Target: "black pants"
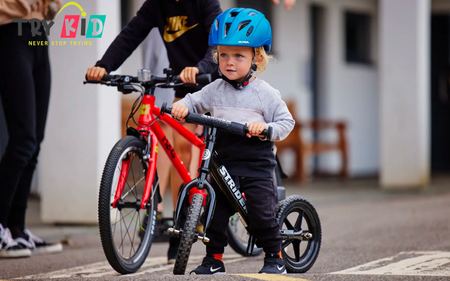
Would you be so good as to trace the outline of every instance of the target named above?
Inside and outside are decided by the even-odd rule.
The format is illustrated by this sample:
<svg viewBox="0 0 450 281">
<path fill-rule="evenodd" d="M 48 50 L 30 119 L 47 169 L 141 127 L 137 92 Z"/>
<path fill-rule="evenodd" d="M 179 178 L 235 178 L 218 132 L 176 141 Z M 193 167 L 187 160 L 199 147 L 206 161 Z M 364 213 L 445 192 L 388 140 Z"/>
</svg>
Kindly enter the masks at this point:
<svg viewBox="0 0 450 281">
<path fill-rule="evenodd" d="M 244 193 L 247 200 L 247 207 L 250 224 L 251 233 L 257 240 L 257 246 L 263 248 L 266 253 L 278 253 L 281 249 L 281 243 L 282 241 L 279 230 L 279 225 L 276 219 L 274 211 L 278 200 L 278 196 L 277 189 L 272 178 L 232 177 L 240 191 Z M 217 200 L 215 212 L 212 220 L 206 234 L 211 241 L 205 244 L 207 247 L 207 254 L 219 254 L 224 253 L 224 248 L 228 245 L 227 226 L 230 218 L 235 212 L 220 189 L 214 181 L 212 185 L 216 192 Z"/>
<path fill-rule="evenodd" d="M 32 178 L 36 165 L 41 143 L 43 139 L 50 95 L 50 68 L 47 46 L 29 46 L 29 41 L 48 41 L 45 32 L 41 29 L 41 36 L 32 37 L 30 24 L 22 24 L 23 31 L 22 36 L 18 36 L 18 28 L 16 23 L 0 26 L 0 92 L 9 136 L 9 140 L 4 154 L 0 160 L 0 224 L 9 227 L 24 227 L 27 202 L 30 191 Z"/>
</svg>

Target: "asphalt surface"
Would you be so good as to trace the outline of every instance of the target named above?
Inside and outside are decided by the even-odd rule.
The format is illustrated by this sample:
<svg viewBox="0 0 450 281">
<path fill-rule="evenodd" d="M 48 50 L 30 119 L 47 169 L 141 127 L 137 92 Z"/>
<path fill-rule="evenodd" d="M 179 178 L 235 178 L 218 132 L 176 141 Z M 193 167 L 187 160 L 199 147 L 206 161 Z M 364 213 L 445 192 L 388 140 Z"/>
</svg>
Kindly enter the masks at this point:
<svg viewBox="0 0 450 281">
<path fill-rule="evenodd" d="M 287 195 L 299 194 L 313 203 L 320 216 L 323 234 L 321 251 L 315 265 L 305 274 L 271 275 L 256 275 L 263 263 L 263 256 L 247 258 L 238 255 L 231 249 L 227 248 L 224 258 L 227 274 L 220 276 L 214 276 L 214 280 L 450 280 L 450 176 L 434 177 L 428 189 L 410 190 L 382 190 L 375 179 L 355 180 L 345 182 L 329 180 L 317 180 L 301 187 L 294 183 L 286 183 Z M 167 242 L 153 243 L 147 262 L 136 274 L 121 276 L 113 271 L 105 259 L 98 234 L 97 226 L 58 226 L 41 224 L 39 218 L 39 200 L 31 199 L 27 219 L 28 226 L 33 232 L 49 241 L 64 241 L 64 251 L 58 254 L 38 256 L 22 259 L 0 259 L 0 279 L 59 280 L 212 280 L 211 276 L 173 276 L 172 271 L 173 267 L 166 264 Z M 200 262 L 205 252 L 204 247 L 201 243 L 195 243 L 192 251 L 188 270 L 195 268 Z"/>
</svg>

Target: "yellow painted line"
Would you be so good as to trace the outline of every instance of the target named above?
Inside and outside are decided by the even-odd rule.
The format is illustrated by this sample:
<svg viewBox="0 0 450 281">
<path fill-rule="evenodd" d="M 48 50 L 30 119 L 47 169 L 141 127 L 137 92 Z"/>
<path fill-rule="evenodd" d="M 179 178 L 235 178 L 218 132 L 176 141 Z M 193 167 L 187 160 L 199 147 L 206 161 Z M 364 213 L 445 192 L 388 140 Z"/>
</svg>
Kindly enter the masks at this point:
<svg viewBox="0 0 450 281">
<path fill-rule="evenodd" d="M 310 281 L 310 280 L 299 278 L 289 277 L 285 275 L 279 274 L 231 274 L 229 275 L 234 275 L 246 277 L 255 279 L 259 280 L 272 281 Z"/>
</svg>

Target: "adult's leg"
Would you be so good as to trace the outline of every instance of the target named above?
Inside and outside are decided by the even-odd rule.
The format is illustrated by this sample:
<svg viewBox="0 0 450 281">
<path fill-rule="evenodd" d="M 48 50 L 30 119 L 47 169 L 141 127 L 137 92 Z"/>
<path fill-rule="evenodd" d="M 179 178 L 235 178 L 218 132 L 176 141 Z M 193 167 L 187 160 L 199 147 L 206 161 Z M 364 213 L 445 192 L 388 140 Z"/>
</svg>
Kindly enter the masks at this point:
<svg viewBox="0 0 450 281">
<path fill-rule="evenodd" d="M 187 171 L 189 171 L 190 167 L 192 151 L 192 144 L 188 141 L 182 136 L 176 132 L 174 132 L 174 148 L 176 152 L 183 164 Z M 181 178 L 177 173 L 176 169 L 171 169 L 171 187 L 172 191 L 173 207 L 175 211 L 178 194 L 181 186 L 183 182 Z M 192 124 L 184 123 L 183 126 L 190 131 L 193 132 L 195 131 L 196 125 Z"/>
<path fill-rule="evenodd" d="M 169 158 L 163 149 L 159 149 L 158 159 L 157 164 L 157 168 L 159 179 L 160 193 L 163 198 L 170 181 L 170 173 L 172 166 L 171 162 Z M 173 129 L 167 125 L 160 121 L 160 126 L 170 143 L 173 143 Z M 163 212 L 163 202 L 158 204 L 158 212 Z"/>
<path fill-rule="evenodd" d="M 33 78 L 35 89 L 35 116 L 34 116 L 36 124 L 35 130 L 36 144 L 32 157 L 23 171 L 22 175 L 18 184 L 17 191 L 13 200 L 8 221 L 8 226 L 13 233 L 15 230 L 23 230 L 25 227 L 25 216 L 31 187 L 31 183 L 38 160 L 38 156 L 40 151 L 40 145 L 44 138 L 45 127 L 47 118 L 50 94 L 51 79 L 50 66 L 48 52 L 48 47 L 45 46 L 33 47 L 35 53 L 33 65 Z M 44 35 L 39 40 L 45 41 L 48 38 Z M 16 236 L 15 232 L 12 236 Z"/>
<path fill-rule="evenodd" d="M 36 150 L 37 143 L 36 134 L 36 121 L 35 88 L 32 68 L 34 47 L 27 45 L 25 34 L 29 34 L 30 30 L 24 30 L 24 36 L 17 37 L 17 24 L 9 24 L 0 27 L 0 42 L 8 42 L 8 44 L 0 44 L 0 78 L 0 93 L 2 100 L 9 137 L 9 141 L 4 154 L 0 162 L 0 223 L 7 226 L 7 219 L 9 215 L 16 216 L 16 214 L 11 214 L 11 208 L 17 192 L 19 183 L 24 172 Z M 16 200 L 27 201 L 29 191 L 20 193 L 27 196 Z M 29 25 L 23 25 L 24 29 Z"/>
</svg>

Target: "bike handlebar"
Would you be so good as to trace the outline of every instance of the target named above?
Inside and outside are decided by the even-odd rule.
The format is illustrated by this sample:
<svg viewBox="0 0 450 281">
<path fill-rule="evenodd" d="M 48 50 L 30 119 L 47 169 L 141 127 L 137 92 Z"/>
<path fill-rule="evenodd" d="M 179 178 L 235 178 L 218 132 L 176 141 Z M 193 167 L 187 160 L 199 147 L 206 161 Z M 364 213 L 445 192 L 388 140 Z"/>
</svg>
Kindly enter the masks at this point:
<svg viewBox="0 0 450 281">
<path fill-rule="evenodd" d="M 150 81 L 139 81 L 138 77 L 127 75 L 104 75 L 101 81 L 96 81 L 88 80 L 86 75 L 85 77 L 86 81 L 84 81 L 84 84 L 105 84 L 105 82 L 111 82 L 107 85 L 113 86 L 117 86 L 122 84 L 131 83 L 149 84 L 153 83 L 157 87 L 171 88 L 184 85 L 196 85 L 193 83 L 186 83 L 182 82 L 178 75 L 169 75 L 160 77 L 152 75 Z M 196 82 L 202 84 L 207 84 L 211 82 L 211 74 L 200 74 L 196 76 Z M 164 83 L 160 85 L 156 85 L 156 83 Z"/>
<path fill-rule="evenodd" d="M 192 123 L 205 126 L 214 127 L 224 131 L 236 134 L 242 136 L 246 136 L 247 133 L 249 133 L 247 124 L 243 124 L 223 119 L 202 114 L 199 114 L 190 112 L 186 115 L 185 119 L 187 123 Z M 262 131 L 261 135 L 265 136 L 269 141 L 271 138 L 273 128 L 269 126 L 267 130 L 266 129 Z M 167 105 L 164 102 L 161 108 L 161 112 L 171 114 L 173 108 L 165 106 Z"/>
</svg>

